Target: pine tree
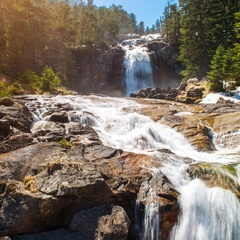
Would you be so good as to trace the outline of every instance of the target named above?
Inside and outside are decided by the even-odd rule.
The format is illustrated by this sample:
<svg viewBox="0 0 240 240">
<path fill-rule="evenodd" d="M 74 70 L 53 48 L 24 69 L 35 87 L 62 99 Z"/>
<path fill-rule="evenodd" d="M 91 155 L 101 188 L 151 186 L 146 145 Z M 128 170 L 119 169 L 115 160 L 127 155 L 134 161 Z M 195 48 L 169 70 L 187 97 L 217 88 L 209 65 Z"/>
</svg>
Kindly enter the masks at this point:
<svg viewBox="0 0 240 240">
<path fill-rule="evenodd" d="M 236 42 L 234 43 L 234 47 L 233 52 L 234 50 L 235 62 L 233 67 L 234 69 L 234 73 L 235 79 L 238 85 L 240 84 L 240 11 L 235 13 L 235 18 L 236 20 L 235 24 Z M 239 4 L 240 6 L 240 3 Z"/>
<path fill-rule="evenodd" d="M 216 91 L 222 91 L 223 89 L 223 83 L 225 72 L 226 64 L 224 61 L 224 55 L 226 54 L 226 50 L 225 49 L 221 44 L 217 49 L 210 64 L 211 70 L 208 77 L 210 79 L 211 87 L 210 85 L 211 90 Z"/>
</svg>

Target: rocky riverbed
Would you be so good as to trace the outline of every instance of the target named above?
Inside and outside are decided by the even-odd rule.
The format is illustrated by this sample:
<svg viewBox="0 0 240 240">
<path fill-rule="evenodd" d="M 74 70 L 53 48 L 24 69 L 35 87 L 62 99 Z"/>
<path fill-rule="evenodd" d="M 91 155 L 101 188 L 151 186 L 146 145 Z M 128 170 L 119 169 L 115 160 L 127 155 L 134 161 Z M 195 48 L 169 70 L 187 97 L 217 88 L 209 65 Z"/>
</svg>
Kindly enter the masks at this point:
<svg viewBox="0 0 240 240">
<path fill-rule="evenodd" d="M 142 215 L 147 202 L 148 194 L 155 181 L 151 168 L 160 168 L 165 159 L 181 158 L 168 149 L 159 149 L 158 158 L 150 155 L 125 151 L 120 148 L 114 148 L 104 145 L 94 127 L 94 117 L 92 113 L 86 111 L 82 117 L 76 114 L 76 107 L 67 102 L 52 102 L 53 95 L 40 99 L 36 96 L 20 96 L 15 98 L 0 99 L 0 220 L 0 235 L 8 239 L 140 239 L 143 231 L 136 218 L 136 199 L 139 203 L 137 215 Z M 141 104 L 141 108 L 124 107 L 125 112 L 137 112 L 149 117 L 154 121 L 168 126 L 183 134 L 198 151 L 215 151 L 216 146 L 224 146 L 233 149 L 237 147 L 240 140 L 240 105 L 232 102 L 222 101 L 216 104 L 189 104 L 173 101 L 135 98 L 136 103 Z M 162 172 L 158 177 L 157 182 L 154 186 L 156 193 L 154 201 L 158 203 L 162 219 L 160 223 L 160 230 L 162 239 L 168 239 L 169 231 L 176 222 L 179 210 L 178 202 L 179 192 Z M 37 113 L 43 115 L 46 121 L 39 121 L 36 117 Z M 192 168 L 191 176 L 199 175 L 199 170 Z M 191 159 L 182 157 L 183 162 L 191 162 Z M 45 112 L 38 113 L 44 106 Z M 102 96 L 102 101 L 107 102 Z"/>
</svg>

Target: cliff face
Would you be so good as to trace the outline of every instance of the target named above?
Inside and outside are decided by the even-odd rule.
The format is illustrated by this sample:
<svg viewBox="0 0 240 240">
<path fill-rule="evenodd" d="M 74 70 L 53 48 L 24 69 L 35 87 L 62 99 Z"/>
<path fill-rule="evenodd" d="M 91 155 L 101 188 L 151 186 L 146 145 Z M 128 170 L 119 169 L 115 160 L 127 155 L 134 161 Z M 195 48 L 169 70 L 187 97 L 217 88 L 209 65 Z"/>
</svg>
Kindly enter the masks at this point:
<svg viewBox="0 0 240 240">
<path fill-rule="evenodd" d="M 77 80 L 75 90 L 83 94 L 93 93 L 104 94 L 112 96 L 123 96 L 124 90 L 122 87 L 122 83 L 124 74 L 123 70 L 124 53 L 123 49 L 119 47 L 115 47 L 107 50 L 103 50 L 92 48 L 79 48 L 74 50 L 73 53 L 75 57 L 76 70 L 77 74 Z"/>
<path fill-rule="evenodd" d="M 124 60 L 125 50 L 120 45 L 106 50 L 102 50 L 94 48 L 78 48 L 73 50 L 75 60 L 77 76 L 77 81 L 74 87 L 77 91 L 84 94 L 93 93 L 104 94 L 112 96 L 125 96 L 125 73 Z M 153 73 L 154 84 L 160 88 L 177 87 L 180 82 L 179 72 L 181 68 L 176 59 L 177 57 L 174 48 L 163 42 L 159 41 L 153 41 L 155 42 L 140 43 L 149 49 L 149 56 L 150 56 Z"/>
<path fill-rule="evenodd" d="M 155 86 L 165 89 L 170 87 L 171 88 L 178 87 L 180 83 L 181 79 L 179 74 L 182 69 L 181 65 L 180 64 L 177 59 L 177 52 L 175 48 L 168 44 L 162 41 L 153 41 L 146 44 L 146 45 L 151 52 L 151 58 L 153 73 L 153 75 Z"/>
</svg>

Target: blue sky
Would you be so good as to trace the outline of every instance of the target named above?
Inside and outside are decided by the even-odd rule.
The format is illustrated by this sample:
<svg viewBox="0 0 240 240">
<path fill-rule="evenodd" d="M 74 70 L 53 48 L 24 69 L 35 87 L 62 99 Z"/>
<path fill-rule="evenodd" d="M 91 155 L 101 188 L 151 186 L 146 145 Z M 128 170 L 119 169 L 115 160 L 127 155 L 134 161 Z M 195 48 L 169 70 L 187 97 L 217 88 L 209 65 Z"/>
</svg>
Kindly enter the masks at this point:
<svg viewBox="0 0 240 240">
<path fill-rule="evenodd" d="M 121 5 L 125 11 L 126 10 L 129 13 L 133 13 L 136 15 L 136 19 L 139 24 L 140 21 L 144 21 L 145 25 L 145 27 L 149 26 L 150 27 L 154 24 L 155 24 L 156 20 L 160 18 L 163 14 L 164 9 L 167 5 L 168 0 L 93 0 L 94 4 L 99 7 L 100 6 L 104 6 L 108 7 L 112 5 L 113 4 L 117 5 Z M 173 3 L 175 3 L 179 2 L 176 0 L 169 1 Z"/>
</svg>

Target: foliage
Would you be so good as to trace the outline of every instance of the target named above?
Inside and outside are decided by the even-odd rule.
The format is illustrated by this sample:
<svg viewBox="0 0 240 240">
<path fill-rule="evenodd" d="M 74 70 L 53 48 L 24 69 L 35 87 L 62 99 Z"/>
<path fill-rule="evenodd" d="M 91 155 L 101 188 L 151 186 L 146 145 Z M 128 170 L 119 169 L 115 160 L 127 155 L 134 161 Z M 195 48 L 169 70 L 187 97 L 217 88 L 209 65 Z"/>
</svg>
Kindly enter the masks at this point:
<svg viewBox="0 0 240 240">
<path fill-rule="evenodd" d="M 69 1 L 51 0 L 26 0 L 16 1 L 2 0 L 0 5 L 0 73 L 6 74 L 17 80 L 20 88 L 35 92 L 44 91 L 53 92 L 59 88 L 60 80 L 63 85 L 77 80 L 75 61 L 73 51 L 74 47 L 84 45 L 90 47 L 94 46 L 99 47 L 115 44 L 119 35 L 129 33 L 137 33 L 141 35 L 148 33 L 163 33 L 165 39 L 180 48 L 175 52 L 179 53 L 179 60 L 185 68 L 181 73 L 185 80 L 191 77 L 203 78 L 209 71 L 213 85 L 218 85 L 218 81 L 224 78 L 228 81 L 233 79 L 240 83 L 240 0 L 180 0 L 177 6 L 173 0 L 168 0 L 162 17 L 156 20 L 155 25 L 145 27 L 143 20 L 137 25 L 136 16 L 128 13 L 120 6 L 113 5 L 109 7 L 95 7 L 94 1 L 88 0 L 73 4 Z M 0 84 L 1 95 L 6 95 L 17 92 L 17 85 L 7 86 Z M 226 50 L 221 61 L 222 66 L 217 67 L 214 58 L 219 57 L 217 51 L 220 45 Z M 223 74 L 215 79 L 218 70 Z"/>
<path fill-rule="evenodd" d="M 25 91 L 21 85 L 22 84 L 17 83 L 19 82 L 15 82 L 11 84 L 8 86 L 8 89 L 11 95 L 19 95 L 24 94 Z"/>
<path fill-rule="evenodd" d="M 218 46 L 217 50 L 213 56 L 210 67 L 211 67 L 211 71 L 209 73 L 209 78 L 212 84 L 211 88 L 214 90 L 218 91 L 223 89 L 223 88 L 228 91 L 229 91 L 233 90 L 236 83 L 239 84 L 240 82 L 240 45 L 239 41 L 235 41 L 232 47 L 225 49 L 222 45 Z M 240 12 L 237 12 L 235 15 L 236 20 L 235 25 L 236 39 L 240 40 Z"/>
<path fill-rule="evenodd" d="M 18 82 L 26 89 L 33 91 L 40 88 L 39 83 L 43 81 L 43 88 L 47 90 L 55 86 L 57 82 L 50 85 L 49 76 L 41 76 L 41 81 L 34 76 L 34 72 L 38 74 L 46 65 L 52 68 L 62 80 L 62 84 L 66 84 L 69 81 L 74 81 L 75 71 L 74 60 L 72 52 L 75 46 L 84 45 L 92 46 L 93 43 L 99 46 L 112 44 L 117 38 L 120 33 L 136 33 L 136 18 L 134 14 L 129 14 L 119 6 L 113 5 L 108 8 L 95 6 L 92 1 L 82 1 L 78 4 L 72 4 L 68 1 L 50 0 L 52 1 L 40 0 L 26 0 L 16 1 L 2 0 L 0 5 L 0 72 L 10 76 L 15 79 L 18 78 Z M 57 80 L 54 76 L 51 82 Z"/>
<path fill-rule="evenodd" d="M 170 1 L 168 1 L 167 5 L 164 10 L 164 17 L 162 20 L 162 31 L 165 36 L 166 39 L 172 43 L 175 44 L 178 42 L 178 39 L 180 35 L 180 12 L 178 6 L 175 4 L 170 4 Z"/>
<path fill-rule="evenodd" d="M 11 95 L 9 90 L 6 84 L 2 82 L 0 82 L 0 98 L 9 97 Z"/>
<path fill-rule="evenodd" d="M 18 80 L 18 82 L 21 86 L 22 87 L 27 90 L 34 91 L 35 91 L 41 88 L 41 80 L 37 74 L 32 70 L 30 69 L 28 69 L 21 74 L 20 74 L 17 80 Z"/>
<path fill-rule="evenodd" d="M 66 139 L 63 139 L 59 141 L 59 145 L 64 148 L 69 149 L 72 147 L 72 143 L 70 142 Z"/>
<path fill-rule="evenodd" d="M 23 181 L 24 185 L 26 190 L 31 191 L 29 192 L 34 193 L 38 192 L 38 189 L 36 185 L 36 180 L 34 176 L 26 176 Z"/>
<path fill-rule="evenodd" d="M 41 89 L 46 92 L 51 92 L 55 90 L 57 90 L 58 87 L 60 87 L 60 82 L 61 84 L 59 77 L 54 72 L 51 67 L 46 66 L 43 71 L 40 78 L 41 82 Z"/>
<path fill-rule="evenodd" d="M 225 64 L 223 60 L 224 54 L 225 56 L 226 51 L 222 45 L 220 45 L 217 49 L 215 54 L 211 62 L 211 70 L 208 77 L 210 79 L 211 85 L 211 90 L 216 91 L 222 91 L 223 89 L 223 84 L 225 68 Z"/>
<path fill-rule="evenodd" d="M 236 83 L 240 85 L 240 11 L 239 11 L 235 13 L 235 20 L 236 18 L 235 25 L 235 29 L 236 39 L 237 39 L 235 43 L 234 42 L 234 46 L 233 50 L 235 55 L 235 62 L 233 67 L 234 69 Z"/>
<path fill-rule="evenodd" d="M 172 1 L 168 0 L 164 13 L 164 18 L 161 20 L 164 33 L 167 39 L 173 43 L 177 43 L 180 53 L 179 60 L 185 68 L 181 73 L 184 80 L 186 80 L 191 77 L 196 77 L 200 79 L 206 75 L 213 63 L 211 63 L 215 54 L 217 49 L 221 45 L 224 49 L 229 49 L 226 53 L 224 62 L 225 61 L 228 66 L 226 69 L 225 76 L 221 75 L 221 78 L 227 77 L 228 79 L 236 78 L 236 73 L 233 78 L 232 71 L 239 71 L 239 60 L 235 59 L 235 57 L 240 51 L 235 49 L 235 56 L 230 49 L 237 45 L 238 39 L 236 30 L 239 29 L 239 14 L 240 4 L 239 0 L 231 0 L 227 1 L 223 0 L 210 0 L 206 1 L 198 0 L 179 0 L 179 7 L 171 3 Z"/>
</svg>

